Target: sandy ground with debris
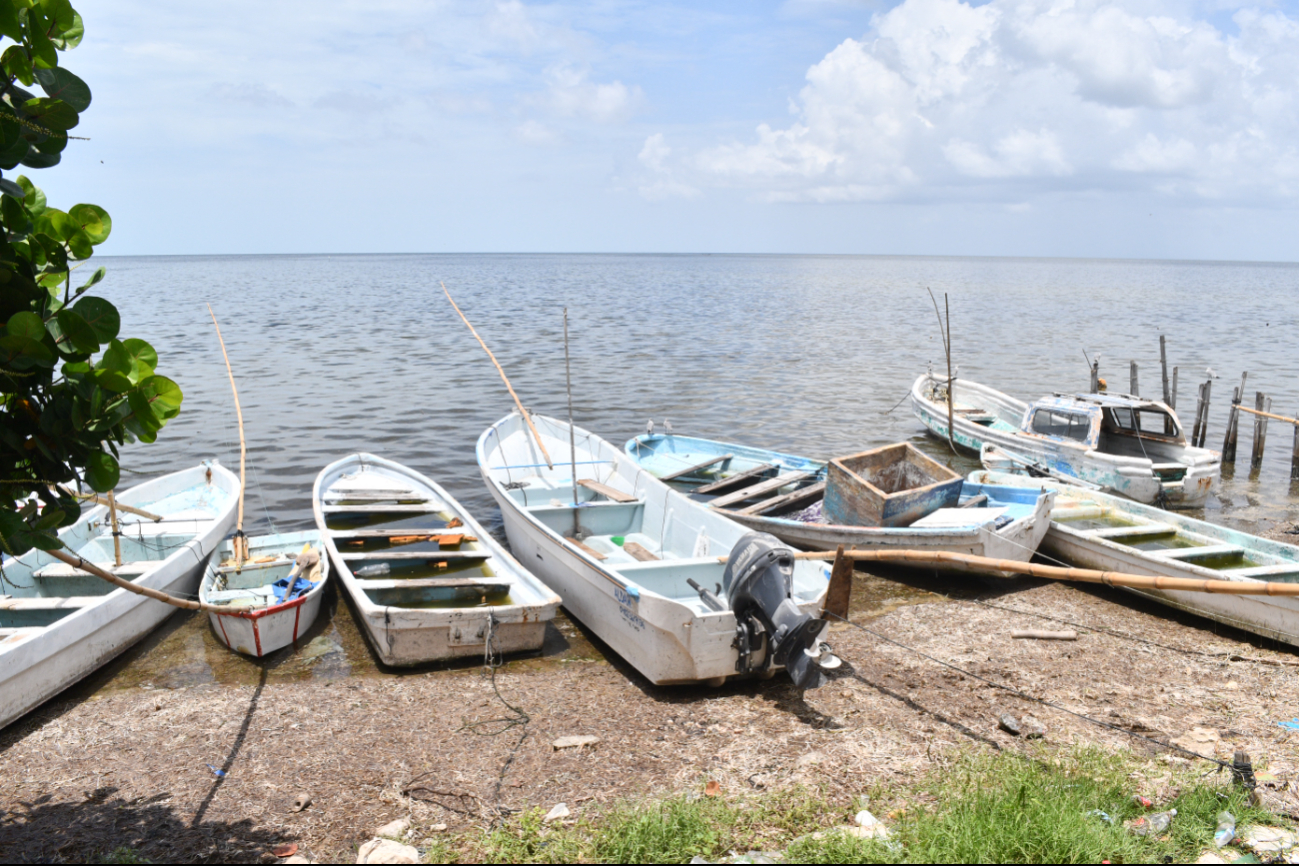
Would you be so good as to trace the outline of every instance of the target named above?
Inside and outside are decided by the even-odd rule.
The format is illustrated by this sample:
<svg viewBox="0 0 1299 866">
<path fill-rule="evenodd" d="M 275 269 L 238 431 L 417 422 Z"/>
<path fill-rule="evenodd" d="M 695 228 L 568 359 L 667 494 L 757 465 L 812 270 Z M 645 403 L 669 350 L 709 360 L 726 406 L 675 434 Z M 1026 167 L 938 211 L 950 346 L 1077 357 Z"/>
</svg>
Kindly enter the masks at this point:
<svg viewBox="0 0 1299 866">
<path fill-rule="evenodd" d="M 1276 724 L 1299 716 L 1299 654 L 1116 591 L 1022 581 L 988 584 L 902 572 L 885 579 L 857 575 L 853 621 L 929 655 L 1114 726 L 1108 729 L 1019 698 L 843 623 L 832 628 L 831 643 L 851 665 L 826 687 L 800 695 L 782 678 L 709 688 L 655 688 L 566 619 L 557 621 L 542 657 L 511 661 L 495 675 L 501 697 L 527 714 L 527 724 L 466 725 L 515 715 L 497 698 L 481 666 L 396 674 L 374 670 L 354 636 L 337 637 L 348 618 L 345 606 L 337 610 L 328 652 L 299 653 L 225 677 L 223 650 L 204 636 L 205 620 L 182 615 L 132 657 L 0 732 L 0 859 L 7 861 L 85 861 L 123 845 L 154 861 L 274 861 L 273 846 L 293 840 L 312 860 L 350 862 L 376 826 L 406 815 L 415 820 L 414 840 L 483 823 L 496 811 L 567 804 L 577 813 L 617 799 L 669 793 L 716 780 L 726 792 L 757 792 L 797 784 L 817 786 L 844 802 L 877 783 L 904 784 L 934 769 L 954 747 L 1021 749 L 1025 744 L 996 727 L 999 713 L 1032 714 L 1046 724 L 1048 744 L 1086 743 L 1158 754 L 1165 763 L 1187 760 L 1122 732 L 1132 731 L 1228 759 L 1236 748 L 1253 755 L 1275 808 L 1299 813 L 1299 735 Z M 1044 614 L 1082 626 L 1077 642 L 1011 640 L 1012 629 L 1073 627 L 1032 615 Z M 555 751 L 552 741 L 568 735 L 597 735 L 596 746 Z M 305 791 L 312 804 L 296 813 L 291 803 Z M 350 665 L 337 659 L 349 639 Z M 207 765 L 228 771 L 218 779 Z"/>
</svg>

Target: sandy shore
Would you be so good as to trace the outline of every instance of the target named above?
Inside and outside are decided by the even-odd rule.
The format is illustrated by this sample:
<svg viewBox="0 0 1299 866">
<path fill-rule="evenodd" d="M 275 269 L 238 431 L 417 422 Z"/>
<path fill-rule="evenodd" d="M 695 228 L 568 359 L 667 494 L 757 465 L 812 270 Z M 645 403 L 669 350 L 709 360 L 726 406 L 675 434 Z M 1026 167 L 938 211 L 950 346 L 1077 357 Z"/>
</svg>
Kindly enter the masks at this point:
<svg viewBox="0 0 1299 866">
<path fill-rule="evenodd" d="M 1116 591 L 1020 581 L 990 585 L 910 573 L 899 580 L 857 576 L 853 621 L 928 655 L 1113 726 L 1108 729 L 1024 700 L 848 625 L 834 626 L 830 642 L 851 665 L 829 685 L 801 696 L 782 678 L 709 688 L 654 688 L 566 619 L 557 620 L 542 657 L 510 660 L 491 681 L 480 664 L 398 674 L 375 667 L 343 608 L 302 648 L 261 666 L 236 658 L 210 640 L 205 619 L 181 614 L 127 658 L 0 733 L 0 858 L 9 861 L 84 861 L 125 845 L 153 861 L 273 861 L 271 847 L 292 840 L 315 861 L 351 861 L 377 825 L 410 815 L 416 840 L 485 823 L 501 812 L 565 802 L 575 811 L 716 780 L 724 790 L 756 792 L 805 783 L 845 801 L 878 781 L 904 783 L 936 768 L 954 748 L 1021 749 L 1022 742 L 997 728 L 998 713 L 1032 714 L 1047 725 L 1050 745 L 1095 744 L 1163 755 L 1163 763 L 1185 761 L 1123 731 L 1182 742 L 1224 759 L 1240 748 L 1252 754 L 1277 808 L 1299 813 L 1299 735 L 1276 724 L 1299 716 L 1299 654 Z M 1077 642 L 1011 640 L 1012 629 L 1080 627 Z M 595 735 L 596 746 L 556 751 L 551 743 L 569 735 Z M 291 810 L 300 792 L 312 798 L 307 809 Z"/>
</svg>

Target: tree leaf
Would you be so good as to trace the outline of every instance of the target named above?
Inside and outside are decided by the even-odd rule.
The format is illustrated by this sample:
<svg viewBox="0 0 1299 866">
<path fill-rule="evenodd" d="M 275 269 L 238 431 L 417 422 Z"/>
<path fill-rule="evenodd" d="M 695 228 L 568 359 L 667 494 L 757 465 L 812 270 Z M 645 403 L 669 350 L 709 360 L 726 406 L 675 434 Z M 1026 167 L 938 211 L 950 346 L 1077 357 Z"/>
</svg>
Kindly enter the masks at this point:
<svg viewBox="0 0 1299 866">
<path fill-rule="evenodd" d="M 6 194 L 0 197 L 0 218 L 7 229 L 16 234 L 25 234 L 31 225 L 25 210 L 21 204 L 21 195 L 17 198 Z M 1 185 L 8 181 L 0 180 Z"/>
<path fill-rule="evenodd" d="M 21 42 L 23 38 L 21 25 L 19 21 L 17 8 L 13 0 L 0 0 L 0 34 L 9 38 L 16 42 Z"/>
<path fill-rule="evenodd" d="M 30 86 L 34 80 L 33 70 L 26 49 L 20 45 L 12 45 L 0 57 L 0 65 L 9 76 L 20 80 L 24 84 Z"/>
<path fill-rule="evenodd" d="M 163 376 L 154 375 L 144 380 L 140 385 L 140 392 L 150 399 L 155 416 L 164 421 L 169 420 L 179 414 L 180 408 L 183 398 L 181 390 L 175 382 Z"/>
<path fill-rule="evenodd" d="M 7 554 L 18 557 L 32 548 L 29 528 L 25 522 L 15 511 L 5 508 L 0 508 L 0 546 Z"/>
<path fill-rule="evenodd" d="M 100 344 L 95 331 L 91 326 L 80 314 L 68 309 L 62 309 L 56 315 L 56 319 L 64 337 L 78 353 L 90 354 L 98 350 Z"/>
<path fill-rule="evenodd" d="M 98 369 L 114 371 L 125 375 L 130 373 L 133 363 L 133 358 L 123 344 L 115 339 L 111 339 L 108 345 L 96 366 Z"/>
<path fill-rule="evenodd" d="M 17 179 L 17 183 L 25 192 L 24 203 L 34 217 L 43 213 L 47 207 L 47 199 L 45 193 L 40 188 L 35 186 L 26 176 L 20 175 Z"/>
<path fill-rule="evenodd" d="M 94 330 L 96 336 L 101 343 L 114 341 L 120 330 L 121 322 L 119 312 L 113 304 L 105 299 L 94 296 L 84 296 L 73 305 L 72 310 L 82 317 Z M 123 347 L 122 351 L 130 358 L 130 353 Z"/>
<path fill-rule="evenodd" d="M 97 245 L 102 244 L 109 237 L 112 227 L 112 222 L 107 212 L 101 207 L 91 204 L 77 204 L 70 209 L 69 215 L 87 234 L 92 244 Z"/>
<path fill-rule="evenodd" d="M 57 47 L 65 50 L 77 47 L 84 37 L 84 24 L 81 15 L 74 10 L 72 26 L 64 29 L 58 38 L 52 40 Z"/>
<path fill-rule="evenodd" d="M 48 32 L 53 24 L 39 3 L 27 8 L 27 17 L 28 21 L 27 36 L 34 54 L 34 65 L 38 67 L 54 67 L 58 65 L 57 51 L 49 39 Z"/>
<path fill-rule="evenodd" d="M 102 451 L 95 451 L 87 457 L 84 472 L 85 481 L 96 492 L 105 493 L 114 489 L 120 479 L 120 468 L 118 462 L 112 455 Z"/>
<path fill-rule="evenodd" d="M 11 316 L 6 326 L 10 335 L 38 341 L 43 340 L 45 333 L 44 323 L 40 316 L 30 311 L 21 311 Z"/>
<path fill-rule="evenodd" d="M 93 246 L 89 237 L 84 231 L 77 230 L 68 238 L 67 243 L 69 249 L 74 257 L 80 260 L 84 260 L 90 258 L 93 254 Z"/>
<path fill-rule="evenodd" d="M 36 233 L 44 234 L 61 243 L 66 242 L 75 232 L 80 230 L 80 225 L 68 214 L 54 208 L 47 208 L 36 221 L 35 228 Z"/>
<path fill-rule="evenodd" d="M 63 67 L 37 70 L 33 75 L 49 98 L 61 100 L 66 103 L 76 112 L 85 112 L 90 105 L 92 98 L 90 88 L 82 79 Z"/>
<path fill-rule="evenodd" d="M 59 33 L 73 25 L 75 14 L 69 0 L 38 0 L 46 15 Z"/>
<path fill-rule="evenodd" d="M 152 369 L 156 368 L 158 360 L 156 352 L 148 342 L 134 337 L 123 341 L 123 345 L 134 359 Z"/>
<path fill-rule="evenodd" d="M 29 149 L 27 153 L 19 160 L 20 164 L 30 168 L 38 169 L 49 168 L 58 164 L 61 160 L 61 153 L 43 153 L 34 149 Z"/>
<path fill-rule="evenodd" d="M 79 122 L 79 114 L 72 106 L 62 100 L 38 97 L 22 102 L 22 110 L 30 117 L 32 121 L 47 129 L 55 131 L 65 131 L 76 127 Z"/>
<path fill-rule="evenodd" d="M 106 271 L 105 267 L 100 266 L 93 274 L 89 280 L 77 289 L 78 294 L 95 285 L 104 278 Z"/>
</svg>

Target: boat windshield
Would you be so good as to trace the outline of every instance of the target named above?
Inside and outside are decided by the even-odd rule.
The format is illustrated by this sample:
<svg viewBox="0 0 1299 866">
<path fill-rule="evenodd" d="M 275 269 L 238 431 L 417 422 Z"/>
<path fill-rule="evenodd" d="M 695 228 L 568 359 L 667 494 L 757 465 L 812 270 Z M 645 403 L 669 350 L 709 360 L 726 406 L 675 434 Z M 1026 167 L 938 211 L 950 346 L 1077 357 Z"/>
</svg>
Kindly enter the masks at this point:
<svg viewBox="0 0 1299 866">
<path fill-rule="evenodd" d="M 1177 435 L 1177 429 L 1169 414 L 1153 409 L 1134 409 L 1121 407 L 1105 409 L 1112 427 L 1118 431 L 1131 434 Z"/>
<path fill-rule="evenodd" d="M 1062 438 L 1067 438 L 1083 442 L 1087 442 L 1091 429 L 1091 418 L 1087 414 L 1068 412 L 1053 409 L 1037 408 L 1034 413 L 1031 422 L 1031 431 L 1041 435 Z"/>
</svg>

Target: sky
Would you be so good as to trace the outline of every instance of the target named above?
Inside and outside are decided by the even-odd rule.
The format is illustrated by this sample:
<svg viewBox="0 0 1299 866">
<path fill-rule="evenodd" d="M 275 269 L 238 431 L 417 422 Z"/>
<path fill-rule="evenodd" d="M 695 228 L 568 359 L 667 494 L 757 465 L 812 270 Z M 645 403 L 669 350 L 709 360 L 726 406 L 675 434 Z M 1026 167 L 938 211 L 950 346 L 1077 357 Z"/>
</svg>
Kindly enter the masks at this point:
<svg viewBox="0 0 1299 866">
<path fill-rule="evenodd" d="M 59 167 L 29 173 L 57 207 L 87 201 L 106 207 L 115 221 L 105 254 L 473 252 L 708 252 L 1109 257 L 1297 261 L 1299 253 L 1299 3 L 1262 0 L 905 0 L 901 3 L 803 0 L 694 3 L 344 0 L 158 4 L 134 0 L 80 0 L 86 38 L 61 61 L 90 84 L 95 97 Z"/>
</svg>

